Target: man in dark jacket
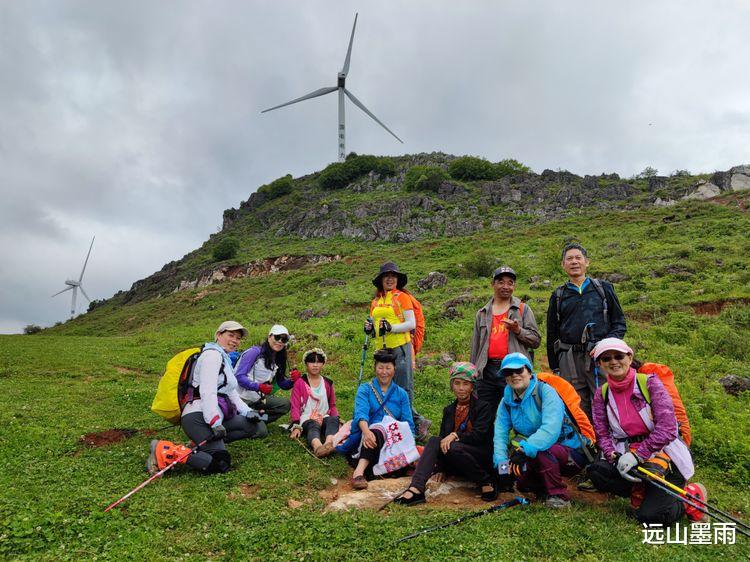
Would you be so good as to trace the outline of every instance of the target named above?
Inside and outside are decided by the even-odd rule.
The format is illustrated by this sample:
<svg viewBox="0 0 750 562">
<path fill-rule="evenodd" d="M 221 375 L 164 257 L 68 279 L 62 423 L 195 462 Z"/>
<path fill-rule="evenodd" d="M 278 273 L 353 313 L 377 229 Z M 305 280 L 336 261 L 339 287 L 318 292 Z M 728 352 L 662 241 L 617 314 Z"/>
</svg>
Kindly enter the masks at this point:
<svg viewBox="0 0 750 562">
<path fill-rule="evenodd" d="M 477 399 L 473 394 L 476 368 L 472 363 L 460 362 L 452 365 L 450 372 L 450 384 L 456 400 L 444 408 L 439 437 L 431 437 L 424 449 L 412 478 L 410 487 L 393 501 L 402 505 L 413 505 L 425 502 L 425 490 L 427 481 L 432 476 L 434 481 L 443 482 L 446 473 L 459 475 L 481 486 L 482 498 L 487 501 L 494 501 L 498 495 L 491 457 L 492 447 L 490 435 L 490 428 L 494 421 L 494 414 L 487 403 Z"/>
<path fill-rule="evenodd" d="M 550 368 L 572 384 L 581 398 L 581 407 L 590 419 L 592 415 L 591 405 L 596 386 L 594 367 L 590 352 L 598 341 L 608 337 L 623 338 L 626 332 L 625 317 L 611 283 L 588 277 L 586 273 L 590 263 L 585 249 L 579 244 L 573 243 L 565 246 L 562 252 L 562 267 L 568 276 L 568 281 L 552 293 L 547 313 L 547 354 Z"/>
</svg>

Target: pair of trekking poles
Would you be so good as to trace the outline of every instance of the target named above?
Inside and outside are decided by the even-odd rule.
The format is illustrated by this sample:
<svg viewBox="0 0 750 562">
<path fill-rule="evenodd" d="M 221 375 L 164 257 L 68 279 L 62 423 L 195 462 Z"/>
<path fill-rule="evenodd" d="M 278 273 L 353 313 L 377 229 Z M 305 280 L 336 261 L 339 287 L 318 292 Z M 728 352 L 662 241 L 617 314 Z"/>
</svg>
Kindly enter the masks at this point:
<svg viewBox="0 0 750 562">
<path fill-rule="evenodd" d="M 358 377 L 358 385 L 361 384 L 362 379 L 363 375 L 367 352 L 369 344 L 369 340 L 370 334 L 367 332 L 365 332 L 365 338 L 364 343 L 362 348 L 362 352 L 359 372 Z M 378 336 L 383 338 L 383 348 L 387 347 L 386 346 L 385 339 L 386 331 L 382 326 L 379 330 Z M 371 324 L 375 323 L 372 317 L 368 317 L 367 319 Z"/>
</svg>

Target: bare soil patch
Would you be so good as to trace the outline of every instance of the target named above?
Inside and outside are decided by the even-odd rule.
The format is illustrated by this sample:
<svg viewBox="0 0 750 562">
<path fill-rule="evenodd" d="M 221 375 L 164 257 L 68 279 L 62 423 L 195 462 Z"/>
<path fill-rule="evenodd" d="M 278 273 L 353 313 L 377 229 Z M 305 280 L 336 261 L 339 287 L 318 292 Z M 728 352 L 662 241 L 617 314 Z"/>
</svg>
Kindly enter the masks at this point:
<svg viewBox="0 0 750 562">
<path fill-rule="evenodd" d="M 79 439 L 79 443 L 85 446 L 96 448 L 102 447 L 123 441 L 139 433 L 139 430 L 130 428 L 115 428 L 103 431 L 87 433 Z"/>
<path fill-rule="evenodd" d="M 735 304 L 750 304 L 750 298 L 738 298 L 736 299 L 723 299 L 714 301 L 692 304 L 693 311 L 697 314 L 709 316 L 714 316 L 719 315 L 725 306 Z"/>
</svg>

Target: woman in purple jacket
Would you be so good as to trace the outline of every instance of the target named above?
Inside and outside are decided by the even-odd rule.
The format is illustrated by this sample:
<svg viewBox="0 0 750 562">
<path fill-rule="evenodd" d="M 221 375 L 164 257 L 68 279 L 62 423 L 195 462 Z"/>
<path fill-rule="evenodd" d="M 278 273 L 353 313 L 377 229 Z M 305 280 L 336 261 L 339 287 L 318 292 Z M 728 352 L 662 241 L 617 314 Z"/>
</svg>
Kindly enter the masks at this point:
<svg viewBox="0 0 750 562">
<path fill-rule="evenodd" d="M 590 465 L 587 473 L 598 490 L 630 498 L 636 517 L 641 523 L 671 525 L 685 513 L 691 521 L 702 521 L 705 515 L 660 489 L 645 482 L 638 476 L 637 466 L 641 466 L 680 487 L 685 487 L 685 482 L 695 473 L 690 451 L 678 434 L 678 425 L 671 398 L 658 376 L 647 375 L 644 392 L 640 376 L 631 366 L 634 351 L 622 340 L 617 338 L 605 338 L 598 343 L 592 352 L 597 368 L 606 375 L 606 382 L 595 393 L 593 403 L 593 425 L 603 458 Z M 706 501 L 706 491 L 702 484 L 693 483 L 686 487 L 687 491 Z"/>
<path fill-rule="evenodd" d="M 330 455 L 334 449 L 334 437 L 339 429 L 339 414 L 336 407 L 333 381 L 321 374 L 322 370 L 327 358 L 325 352 L 319 348 L 314 348 L 304 352 L 303 359 L 307 373 L 301 376 L 295 383 L 291 393 L 291 415 L 292 426 L 290 436 L 294 440 L 304 435 L 315 456 L 320 458 Z"/>
</svg>

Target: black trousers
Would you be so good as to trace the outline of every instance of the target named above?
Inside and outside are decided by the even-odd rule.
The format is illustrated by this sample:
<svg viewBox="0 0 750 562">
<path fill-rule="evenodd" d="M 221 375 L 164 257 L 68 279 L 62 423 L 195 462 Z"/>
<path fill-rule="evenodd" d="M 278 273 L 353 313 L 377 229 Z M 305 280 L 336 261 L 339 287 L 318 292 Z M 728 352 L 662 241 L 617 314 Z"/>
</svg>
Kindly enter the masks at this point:
<svg viewBox="0 0 750 562">
<path fill-rule="evenodd" d="M 683 502 L 645 481 L 644 476 L 645 496 L 641 504 L 636 510 L 635 515 L 639 522 L 648 524 L 659 523 L 668 526 L 675 522 L 683 516 L 685 510 Z M 588 475 L 595 486 L 599 491 L 611 493 L 623 497 L 630 497 L 634 483 L 626 480 L 621 477 L 615 465 L 603 460 L 599 460 L 588 466 Z M 680 487 L 684 487 L 686 481 L 677 468 L 672 468 L 665 476 L 666 480 Z"/>
<path fill-rule="evenodd" d="M 478 399 L 487 402 L 491 406 L 493 414 L 496 414 L 497 409 L 502 398 L 506 384 L 505 379 L 500 372 L 501 360 L 488 360 L 488 361 L 482 372 L 482 379 L 477 381 L 476 392 Z"/>
<path fill-rule="evenodd" d="M 427 481 L 435 472 L 445 472 L 449 474 L 460 475 L 471 481 L 481 485 L 488 484 L 494 480 L 489 451 L 479 447 L 465 444 L 460 442 L 453 442 L 447 454 L 443 454 L 440 448 L 440 437 L 431 437 L 423 451 L 412 478 L 411 485 L 424 493 Z"/>
<path fill-rule="evenodd" d="M 339 429 L 339 418 L 336 416 L 325 416 L 322 425 L 312 419 L 305 421 L 302 425 L 302 433 L 305 437 L 309 446 L 312 448 L 312 443 L 314 439 L 318 439 L 323 443 L 329 435 L 335 435 Z"/>
</svg>

